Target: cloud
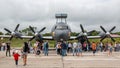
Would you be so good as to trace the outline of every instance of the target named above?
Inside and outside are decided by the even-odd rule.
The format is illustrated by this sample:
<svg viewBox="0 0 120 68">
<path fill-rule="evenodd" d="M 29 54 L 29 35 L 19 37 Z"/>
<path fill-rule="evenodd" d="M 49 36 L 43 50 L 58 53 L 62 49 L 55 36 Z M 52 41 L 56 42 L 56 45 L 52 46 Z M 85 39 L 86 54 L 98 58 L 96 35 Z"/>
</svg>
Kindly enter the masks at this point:
<svg viewBox="0 0 120 68">
<path fill-rule="evenodd" d="M 72 30 L 72 31 L 79 32 L 81 31 L 79 24 L 83 24 L 84 28 L 89 31 L 94 29 L 99 30 L 101 30 L 99 26 L 101 25 L 105 27 L 108 30 L 114 26 L 118 26 L 117 27 L 115 31 L 120 31 L 119 29 L 120 15 L 119 16 L 120 8 L 120 1 L 118 0 L 73 0 L 75 1 L 71 0 L 0 0 L 0 31 L 2 31 L 4 32 L 3 28 L 10 28 L 8 29 L 14 30 L 15 26 L 19 23 L 20 24 L 20 28 L 18 29 L 23 29 L 30 26 L 28 25 L 31 25 L 37 27 L 39 31 L 43 26 L 47 27 L 47 29 L 43 32 L 51 32 L 51 30 L 52 26 L 56 23 L 55 16 L 56 13 L 67 13 L 68 15 L 67 21 L 70 26 Z"/>
</svg>

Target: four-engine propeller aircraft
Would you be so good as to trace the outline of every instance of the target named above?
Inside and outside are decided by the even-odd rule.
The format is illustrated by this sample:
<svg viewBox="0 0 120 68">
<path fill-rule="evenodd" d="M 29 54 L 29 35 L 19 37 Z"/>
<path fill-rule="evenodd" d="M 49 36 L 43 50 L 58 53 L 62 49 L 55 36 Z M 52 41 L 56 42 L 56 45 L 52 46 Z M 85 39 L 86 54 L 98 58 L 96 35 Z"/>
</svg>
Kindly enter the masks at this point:
<svg viewBox="0 0 120 68">
<path fill-rule="evenodd" d="M 43 37 L 40 33 L 45 30 L 46 27 L 43 27 L 40 31 L 36 32 L 35 31 L 30 25 L 29 27 L 34 34 L 34 36 L 21 36 L 23 35 L 19 33 L 18 30 L 19 24 L 18 24 L 13 32 L 12 33 L 9 29 L 5 28 L 3 29 L 5 30 L 12 35 L 0 35 L 1 39 L 2 37 L 6 37 L 10 39 L 8 40 L 12 40 L 13 37 L 17 37 L 21 39 L 24 38 L 29 38 L 29 41 L 32 41 L 34 39 L 40 42 L 43 42 L 43 40 L 53 40 L 53 39 L 58 42 L 59 41 L 61 41 L 61 39 L 65 41 L 72 39 L 78 39 L 82 44 L 85 40 L 86 41 L 89 43 L 89 40 L 87 39 L 101 38 L 100 42 L 101 41 L 103 41 L 106 37 L 110 37 L 114 43 L 116 41 L 112 38 L 119 37 L 120 37 L 120 36 L 114 36 L 110 33 L 117 27 L 114 26 L 110 31 L 106 31 L 101 25 L 100 27 L 104 32 L 105 33 L 101 33 L 97 36 L 89 36 L 89 34 L 93 31 L 87 32 L 86 33 L 82 25 L 80 23 L 80 27 L 82 31 L 78 36 L 73 36 L 75 37 L 70 36 L 71 34 L 71 29 L 67 23 L 66 18 L 67 18 L 67 14 L 56 14 L 56 23 L 53 27 L 51 31 L 52 36 L 45 36 Z"/>
</svg>

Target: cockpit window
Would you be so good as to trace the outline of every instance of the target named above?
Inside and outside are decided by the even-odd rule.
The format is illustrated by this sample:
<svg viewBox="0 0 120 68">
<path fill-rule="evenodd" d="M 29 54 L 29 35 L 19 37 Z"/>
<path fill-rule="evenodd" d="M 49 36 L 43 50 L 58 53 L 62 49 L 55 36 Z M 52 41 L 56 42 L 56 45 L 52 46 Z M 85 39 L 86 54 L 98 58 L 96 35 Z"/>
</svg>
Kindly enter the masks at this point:
<svg viewBox="0 0 120 68">
<path fill-rule="evenodd" d="M 56 29 L 68 29 L 68 26 L 57 26 Z"/>
</svg>

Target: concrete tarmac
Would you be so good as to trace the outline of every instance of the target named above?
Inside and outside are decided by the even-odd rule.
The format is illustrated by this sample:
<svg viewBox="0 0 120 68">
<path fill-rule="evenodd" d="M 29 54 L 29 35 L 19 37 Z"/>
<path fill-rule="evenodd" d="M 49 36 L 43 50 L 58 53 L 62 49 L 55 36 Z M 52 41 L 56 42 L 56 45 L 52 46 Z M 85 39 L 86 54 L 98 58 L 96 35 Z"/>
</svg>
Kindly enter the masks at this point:
<svg viewBox="0 0 120 68">
<path fill-rule="evenodd" d="M 39 57 L 37 54 L 37 56 L 34 54 L 28 54 L 28 56 L 27 65 L 25 66 L 23 66 L 23 61 L 21 57 L 19 58 L 19 62 L 18 66 L 16 66 L 14 61 L 13 56 L 9 57 L 7 57 L 5 56 L 5 52 L 1 51 L 3 52 L 0 51 L 0 68 L 120 68 L 120 52 L 113 52 L 112 56 L 107 56 L 107 52 L 102 52 L 102 53 L 100 52 L 96 53 L 96 56 L 94 56 L 93 57 L 92 52 L 84 52 L 82 57 L 80 56 L 72 56 L 72 54 L 68 54 L 68 56 L 62 57 L 61 56 L 56 54 L 55 51 L 53 51 L 49 52 L 49 55 L 48 56 L 44 56 L 44 54 L 39 55 Z"/>
</svg>

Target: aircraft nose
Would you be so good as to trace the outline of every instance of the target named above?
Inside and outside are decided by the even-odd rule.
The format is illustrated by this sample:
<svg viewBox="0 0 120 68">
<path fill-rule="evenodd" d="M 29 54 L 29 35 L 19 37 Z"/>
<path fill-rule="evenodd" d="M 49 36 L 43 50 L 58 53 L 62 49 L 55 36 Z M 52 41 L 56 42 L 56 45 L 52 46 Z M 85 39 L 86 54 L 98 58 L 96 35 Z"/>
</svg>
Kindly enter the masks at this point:
<svg viewBox="0 0 120 68">
<path fill-rule="evenodd" d="M 67 35 L 67 31 L 59 31 L 59 36 L 66 36 Z"/>
<path fill-rule="evenodd" d="M 61 40 L 59 39 L 67 40 L 68 38 L 68 33 L 70 32 L 66 31 L 62 31 L 64 30 L 60 31 L 56 31 L 55 33 L 57 38 L 58 39 Z"/>
</svg>

